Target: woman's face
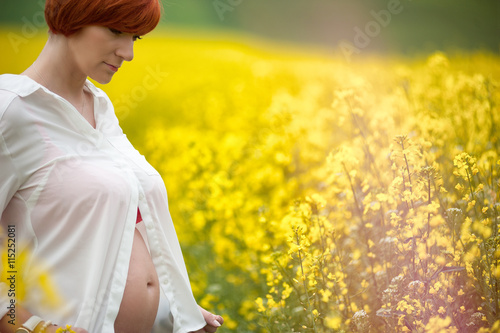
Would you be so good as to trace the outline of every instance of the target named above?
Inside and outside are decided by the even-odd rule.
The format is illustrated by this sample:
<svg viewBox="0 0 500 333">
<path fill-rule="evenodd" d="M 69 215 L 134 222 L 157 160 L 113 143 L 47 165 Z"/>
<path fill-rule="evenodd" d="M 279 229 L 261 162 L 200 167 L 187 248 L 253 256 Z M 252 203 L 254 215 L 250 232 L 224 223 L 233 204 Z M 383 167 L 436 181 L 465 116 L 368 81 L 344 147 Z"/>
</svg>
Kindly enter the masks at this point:
<svg viewBox="0 0 500 333">
<path fill-rule="evenodd" d="M 134 55 L 133 50 L 134 43 L 138 36 L 99 26 L 89 26 L 83 28 L 74 34 L 68 37 L 68 46 L 70 51 L 70 55 L 74 62 L 75 70 L 81 72 L 85 75 L 102 84 L 109 83 L 124 61 L 131 61 Z"/>
</svg>

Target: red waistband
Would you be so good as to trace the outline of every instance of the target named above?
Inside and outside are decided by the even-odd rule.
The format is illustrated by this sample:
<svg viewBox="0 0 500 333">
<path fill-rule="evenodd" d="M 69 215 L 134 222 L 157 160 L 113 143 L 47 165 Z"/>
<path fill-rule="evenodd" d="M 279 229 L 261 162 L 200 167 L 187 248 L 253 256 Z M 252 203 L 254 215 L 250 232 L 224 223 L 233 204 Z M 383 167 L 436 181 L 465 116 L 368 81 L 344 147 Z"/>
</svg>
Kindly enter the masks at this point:
<svg viewBox="0 0 500 333">
<path fill-rule="evenodd" d="M 139 207 L 137 211 L 137 216 L 136 223 L 138 223 L 142 221 L 142 217 L 139 209 Z"/>
</svg>

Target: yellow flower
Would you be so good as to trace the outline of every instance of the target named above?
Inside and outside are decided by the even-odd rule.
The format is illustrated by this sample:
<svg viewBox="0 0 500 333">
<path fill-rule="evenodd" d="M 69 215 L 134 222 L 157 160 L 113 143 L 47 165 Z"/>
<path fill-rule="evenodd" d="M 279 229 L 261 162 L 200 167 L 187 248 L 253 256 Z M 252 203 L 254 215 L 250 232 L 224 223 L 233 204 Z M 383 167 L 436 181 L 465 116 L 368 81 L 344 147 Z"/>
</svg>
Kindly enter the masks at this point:
<svg viewBox="0 0 500 333">
<path fill-rule="evenodd" d="M 472 200 L 468 202 L 468 206 L 467 207 L 468 209 L 472 209 L 475 205 L 476 204 L 476 200 Z"/>
<path fill-rule="evenodd" d="M 293 289 L 288 283 L 284 282 L 283 284 L 283 288 L 284 288 L 282 292 L 282 299 L 286 299 L 290 297 L 290 296 L 293 291 Z"/>
<path fill-rule="evenodd" d="M 338 316 L 330 315 L 331 316 L 327 316 L 325 320 L 325 324 L 328 328 L 335 329 L 339 329 L 341 326 L 343 319 L 342 321 L 342 317 Z"/>
<path fill-rule="evenodd" d="M 266 307 L 263 304 L 263 299 L 260 297 L 258 297 L 255 302 L 256 302 L 257 306 L 258 313 L 259 312 L 264 312 L 266 311 Z"/>
<path fill-rule="evenodd" d="M 76 333 L 75 331 L 70 328 L 73 326 L 69 325 L 65 325 L 67 326 L 65 328 L 61 327 L 59 327 L 56 331 L 56 333 Z"/>
<path fill-rule="evenodd" d="M 327 290 L 320 290 L 321 298 L 322 302 L 327 303 L 329 302 L 331 295 L 332 297 L 332 292 L 330 290 L 326 289 Z"/>
</svg>

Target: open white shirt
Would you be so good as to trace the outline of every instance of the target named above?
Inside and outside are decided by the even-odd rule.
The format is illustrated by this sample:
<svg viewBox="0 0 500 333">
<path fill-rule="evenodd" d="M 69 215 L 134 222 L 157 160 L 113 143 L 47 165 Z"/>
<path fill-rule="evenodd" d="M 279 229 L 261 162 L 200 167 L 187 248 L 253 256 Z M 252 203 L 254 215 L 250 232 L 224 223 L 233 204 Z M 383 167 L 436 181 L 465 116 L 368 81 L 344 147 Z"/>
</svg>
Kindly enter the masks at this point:
<svg viewBox="0 0 500 333">
<path fill-rule="evenodd" d="M 15 225 L 16 255 L 26 251 L 33 265 L 42 266 L 56 287 L 58 295 L 63 299 L 62 304 L 49 306 L 43 299 L 44 292 L 41 287 L 34 286 L 26 292 L 26 299 L 22 305 L 36 315 L 59 324 L 69 324 L 86 329 L 90 332 L 112 332 L 125 287 L 132 246 L 138 206 L 144 222 L 143 235 L 147 241 L 162 289 L 168 299 L 174 324 L 173 333 L 184 333 L 198 330 L 206 324 L 193 296 L 180 247 L 169 212 L 165 186 L 160 175 L 131 144 L 121 130 L 112 105 L 106 94 L 87 80 L 86 85 L 93 95 L 96 125 L 95 130 L 69 102 L 40 85 L 26 76 L 6 74 L 0 76 L 0 197 L 1 221 L 0 240 L 6 240 L 8 225 Z M 10 299 L 2 286 L 0 293 L 0 318 L 6 314 Z M 31 272 L 27 269 L 16 274 L 29 277 Z"/>
</svg>

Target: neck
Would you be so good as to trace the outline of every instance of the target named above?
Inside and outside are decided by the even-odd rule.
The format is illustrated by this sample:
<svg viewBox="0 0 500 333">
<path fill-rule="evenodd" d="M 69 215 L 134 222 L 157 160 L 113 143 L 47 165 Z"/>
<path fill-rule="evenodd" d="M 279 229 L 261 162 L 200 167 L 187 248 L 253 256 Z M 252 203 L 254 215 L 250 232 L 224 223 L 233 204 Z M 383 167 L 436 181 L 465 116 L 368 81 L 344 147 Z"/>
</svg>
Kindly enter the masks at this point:
<svg viewBox="0 0 500 333">
<path fill-rule="evenodd" d="M 33 79 L 43 85 L 50 90 L 73 103 L 79 104 L 82 100 L 82 93 L 87 76 L 78 69 L 74 60 L 70 55 L 67 36 L 50 34 L 46 44 L 39 56 L 31 67 L 24 73 Z"/>
</svg>

